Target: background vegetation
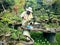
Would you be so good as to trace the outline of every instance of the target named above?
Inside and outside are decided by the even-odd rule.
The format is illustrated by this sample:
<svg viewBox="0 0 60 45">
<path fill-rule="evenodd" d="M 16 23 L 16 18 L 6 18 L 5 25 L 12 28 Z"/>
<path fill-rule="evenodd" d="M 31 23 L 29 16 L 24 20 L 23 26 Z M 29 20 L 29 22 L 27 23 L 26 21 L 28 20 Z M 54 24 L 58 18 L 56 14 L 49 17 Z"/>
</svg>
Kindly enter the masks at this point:
<svg viewBox="0 0 60 45">
<path fill-rule="evenodd" d="M 21 23 L 22 19 L 19 17 L 22 12 L 25 11 L 25 8 L 27 8 L 27 7 L 32 7 L 33 8 L 33 15 L 36 20 L 35 21 L 42 23 L 42 25 L 44 25 L 45 27 L 50 28 L 54 27 L 57 28 L 57 27 L 60 27 L 60 0 L 54 0 L 49 2 L 48 0 L 46 1 L 46 0 L 0 0 L 0 36 L 1 34 L 4 34 L 8 32 L 13 32 L 13 33 L 11 33 L 12 36 L 11 36 L 13 39 L 17 39 L 18 38 L 19 39 L 19 37 L 18 34 L 20 35 L 21 34 L 21 31 L 18 30 L 18 29 L 16 29 L 13 27 L 13 24 Z M 31 32 L 31 35 L 34 40 L 35 40 L 35 42 L 34 45 L 60 45 L 60 36 L 59 37 L 60 33 L 56 33 L 56 39 L 57 39 L 57 43 L 52 44 L 47 41 L 46 39 L 42 38 L 42 33 L 41 32 Z M 17 14 L 16 14 L 16 10 L 14 8 L 17 8 Z M 12 26 L 9 25 L 12 24 Z M 22 38 L 25 38 L 22 36 Z M 19 33 L 16 33 L 19 32 Z M 11 31 L 11 30 L 13 30 Z M 16 30 L 14 31 L 14 30 Z M 48 1 L 48 2 L 47 2 Z M 12 27 L 12 28 L 11 28 Z M 17 30 L 18 30 L 18 31 Z M 39 37 L 39 38 L 38 38 Z"/>
</svg>

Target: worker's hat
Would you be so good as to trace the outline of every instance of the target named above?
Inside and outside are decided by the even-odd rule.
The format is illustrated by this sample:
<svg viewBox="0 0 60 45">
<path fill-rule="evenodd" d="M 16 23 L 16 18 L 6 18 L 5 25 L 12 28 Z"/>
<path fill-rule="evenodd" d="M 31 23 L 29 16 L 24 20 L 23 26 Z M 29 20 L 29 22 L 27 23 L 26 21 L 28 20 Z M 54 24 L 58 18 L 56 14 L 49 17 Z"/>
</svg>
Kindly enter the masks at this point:
<svg viewBox="0 0 60 45">
<path fill-rule="evenodd" d="M 29 8 L 26 8 L 26 12 L 27 11 L 33 12 L 31 7 L 27 7 Z"/>
</svg>

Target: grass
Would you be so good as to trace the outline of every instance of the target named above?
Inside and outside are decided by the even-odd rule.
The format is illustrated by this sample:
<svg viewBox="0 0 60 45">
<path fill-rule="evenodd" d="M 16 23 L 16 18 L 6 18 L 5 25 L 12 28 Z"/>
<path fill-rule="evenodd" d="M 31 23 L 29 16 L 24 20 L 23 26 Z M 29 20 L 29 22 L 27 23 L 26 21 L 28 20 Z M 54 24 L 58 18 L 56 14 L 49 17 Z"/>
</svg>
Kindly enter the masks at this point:
<svg viewBox="0 0 60 45">
<path fill-rule="evenodd" d="M 56 36 L 56 40 L 57 38 L 58 45 L 60 45 L 60 33 L 57 33 Z"/>
<path fill-rule="evenodd" d="M 34 40 L 35 41 L 34 45 L 60 45 L 60 33 L 56 33 L 56 38 L 57 42 L 55 43 L 48 43 L 50 42 L 46 40 L 48 39 L 44 39 L 43 35 L 42 37 L 42 32 L 31 32 L 31 36 Z"/>
</svg>

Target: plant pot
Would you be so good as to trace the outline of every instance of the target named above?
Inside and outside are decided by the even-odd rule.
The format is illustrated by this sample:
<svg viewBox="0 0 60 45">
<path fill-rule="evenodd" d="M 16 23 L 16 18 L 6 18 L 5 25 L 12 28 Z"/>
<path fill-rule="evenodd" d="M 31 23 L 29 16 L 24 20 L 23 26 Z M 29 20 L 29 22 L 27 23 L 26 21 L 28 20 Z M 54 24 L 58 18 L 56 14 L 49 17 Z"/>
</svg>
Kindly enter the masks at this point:
<svg viewBox="0 0 60 45">
<path fill-rule="evenodd" d="M 47 39 L 50 43 L 52 43 L 56 42 L 55 35 L 56 37 L 56 33 L 45 33 L 44 31 L 43 36 L 43 37 Z"/>
</svg>

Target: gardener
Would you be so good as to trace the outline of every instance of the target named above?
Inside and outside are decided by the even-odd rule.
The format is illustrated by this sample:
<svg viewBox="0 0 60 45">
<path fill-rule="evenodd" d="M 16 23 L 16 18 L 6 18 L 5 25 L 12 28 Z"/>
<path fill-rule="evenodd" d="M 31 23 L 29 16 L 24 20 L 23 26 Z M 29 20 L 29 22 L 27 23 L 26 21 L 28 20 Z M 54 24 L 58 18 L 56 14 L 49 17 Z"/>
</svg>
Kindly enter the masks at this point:
<svg viewBox="0 0 60 45">
<path fill-rule="evenodd" d="M 29 7 L 26 9 L 27 10 L 23 12 L 20 16 L 21 16 L 23 20 L 22 19 L 22 24 L 23 26 L 33 18 L 32 13 L 33 12 L 31 7 Z"/>
<path fill-rule="evenodd" d="M 33 12 L 31 7 L 26 8 L 26 11 L 25 11 L 19 16 L 22 17 L 23 21 L 22 19 L 22 26 L 25 26 L 26 24 L 27 23 L 33 18 L 32 13 Z M 28 37 L 29 37 L 31 37 L 29 33 L 29 31 L 23 30 L 23 35 L 26 36 L 27 36 L 27 39 L 27 40 L 31 41 L 30 40 Z M 32 27 L 33 26 L 29 26 L 25 27 L 30 29 Z"/>
</svg>

